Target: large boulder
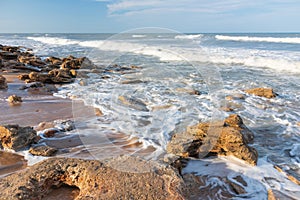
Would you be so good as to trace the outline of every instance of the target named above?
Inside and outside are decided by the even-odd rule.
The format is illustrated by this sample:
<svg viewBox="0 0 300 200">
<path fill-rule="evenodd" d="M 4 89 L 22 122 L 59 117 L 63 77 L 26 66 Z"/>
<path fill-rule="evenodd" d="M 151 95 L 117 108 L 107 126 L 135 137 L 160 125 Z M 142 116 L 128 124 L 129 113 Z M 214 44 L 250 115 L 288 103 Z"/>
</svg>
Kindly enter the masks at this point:
<svg viewBox="0 0 300 200">
<path fill-rule="evenodd" d="M 275 94 L 272 88 L 253 88 L 251 89 L 245 90 L 246 93 L 257 96 L 261 97 L 270 98 L 268 99 L 273 98 L 277 96 L 276 92 Z"/>
<path fill-rule="evenodd" d="M 253 140 L 253 134 L 243 123 L 242 119 L 236 114 L 232 114 L 224 121 L 208 123 L 200 123 L 194 126 L 188 127 L 184 133 L 178 133 L 173 135 L 170 142 L 168 143 L 167 148 L 168 153 L 171 153 L 183 157 L 198 157 L 200 153 L 208 153 L 208 155 L 232 155 L 247 162 L 252 165 L 256 165 L 258 156 L 256 150 L 253 148 L 248 146 L 248 143 Z M 213 143 L 215 138 L 215 143 L 212 148 L 206 147 L 209 142 Z M 213 139 L 210 141 L 206 141 L 210 136 Z M 210 152 L 203 152 L 208 151 Z"/>
<path fill-rule="evenodd" d="M 0 89 L 6 89 L 7 87 L 7 82 L 5 77 L 1 75 L 0 76 Z"/>
<path fill-rule="evenodd" d="M 31 127 L 21 127 L 17 125 L 3 125 L 5 126 L 0 126 L 0 140 L 2 144 L 3 147 L 17 151 L 27 147 L 28 146 L 32 143 L 33 143 L 36 137 L 36 131 Z"/>
<path fill-rule="evenodd" d="M 78 196 L 74 199 L 137 199 L 141 200 L 146 199 L 172 199 L 176 200 L 180 199 L 184 199 L 185 187 L 183 180 L 180 176 L 173 168 L 162 165 L 156 165 L 155 170 L 143 173 L 135 173 L 123 171 L 119 171 L 97 160 L 86 160 L 71 158 L 51 158 L 35 165 L 30 168 L 4 178 L 0 180 L 1 199 L 24 199 L 28 200 L 33 199 L 42 199 L 47 198 L 48 194 L 55 188 L 59 188 L 65 186 L 69 186 L 76 187 L 80 190 Z M 118 163 L 128 162 L 136 168 L 143 168 L 146 162 L 134 157 L 119 157 L 114 159 Z"/>
</svg>

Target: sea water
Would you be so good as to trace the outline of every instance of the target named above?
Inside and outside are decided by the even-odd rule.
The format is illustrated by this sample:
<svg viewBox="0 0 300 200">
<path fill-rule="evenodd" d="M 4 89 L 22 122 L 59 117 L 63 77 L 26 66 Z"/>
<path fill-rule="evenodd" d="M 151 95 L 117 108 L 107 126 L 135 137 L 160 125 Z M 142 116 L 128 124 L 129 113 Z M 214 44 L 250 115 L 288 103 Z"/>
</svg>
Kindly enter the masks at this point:
<svg viewBox="0 0 300 200">
<path fill-rule="evenodd" d="M 139 67 L 127 73 L 106 72 L 107 79 L 103 79 L 103 73 L 90 73 L 88 78 L 79 78 L 72 84 L 63 86 L 56 95 L 65 98 L 73 98 L 74 117 L 83 142 L 93 155 L 99 159 L 126 154 L 136 154 L 148 159 L 159 159 L 165 155 L 166 145 L 173 133 L 183 131 L 188 126 L 203 121 L 224 118 L 231 113 L 220 110 L 221 106 L 231 105 L 234 109 L 233 113 L 239 114 L 255 136 L 252 146 L 257 149 L 259 156 L 258 167 L 249 167 L 231 158 L 213 158 L 205 160 L 196 160 L 189 162 L 183 172 L 209 176 L 206 184 L 224 184 L 214 179 L 224 176 L 231 180 L 234 174 L 242 174 L 247 183 L 246 194 L 235 197 L 246 199 L 266 199 L 268 189 L 280 190 L 290 198 L 300 198 L 300 186 L 288 180 L 287 175 L 274 169 L 274 165 L 280 166 L 299 178 L 300 172 L 300 33 L 215 33 L 180 34 L 175 32 L 145 33 L 128 32 L 119 34 L 0 34 L 0 45 L 19 45 L 32 48 L 36 54 L 44 58 L 48 56 L 64 57 L 70 55 L 79 57 L 86 56 L 95 63 L 100 71 L 113 64 L 130 67 L 134 65 Z M 279 96 L 273 99 L 267 99 L 246 94 L 243 90 L 256 87 L 271 87 Z M 77 100 L 83 100 L 85 104 L 100 108 L 104 115 L 97 118 L 92 111 L 78 112 Z M 225 100 L 225 95 L 243 94 L 245 99 L 235 98 L 229 102 Z M 121 96 L 134 103 L 130 105 L 120 101 Z M 197 91 L 199 95 L 193 94 L 189 91 Z M 133 81 L 125 85 L 124 81 Z M 83 79 L 86 84 L 79 84 Z"/>
</svg>

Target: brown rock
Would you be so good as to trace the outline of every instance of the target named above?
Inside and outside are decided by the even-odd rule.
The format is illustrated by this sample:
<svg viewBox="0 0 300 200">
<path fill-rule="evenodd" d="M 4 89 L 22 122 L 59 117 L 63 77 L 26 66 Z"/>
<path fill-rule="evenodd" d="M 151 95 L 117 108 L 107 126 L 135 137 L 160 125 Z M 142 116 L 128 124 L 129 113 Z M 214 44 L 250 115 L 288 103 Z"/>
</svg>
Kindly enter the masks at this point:
<svg viewBox="0 0 300 200">
<path fill-rule="evenodd" d="M 64 57 L 63 62 L 61 66 L 61 68 L 66 69 L 80 69 L 82 64 L 85 59 L 84 57 L 82 58 L 76 58 L 72 56 L 67 57 L 69 58 L 65 58 Z"/>
<path fill-rule="evenodd" d="M 18 57 L 19 56 L 15 53 L 5 52 L 0 52 L 0 58 L 2 58 L 4 60 L 16 60 Z"/>
<path fill-rule="evenodd" d="M 0 76 L 0 89 L 6 89 L 7 87 L 7 82 L 5 77 L 1 75 Z"/>
<path fill-rule="evenodd" d="M 30 79 L 29 76 L 29 74 L 20 74 L 22 75 L 18 75 L 18 78 L 21 80 L 25 81 L 26 79 Z"/>
<path fill-rule="evenodd" d="M 44 136 L 49 138 L 50 137 L 54 137 L 57 132 L 59 132 L 59 130 L 55 129 L 47 129 L 49 130 L 45 130 L 45 132 L 43 134 Z"/>
<path fill-rule="evenodd" d="M 62 64 L 62 60 L 60 58 L 54 57 L 49 57 L 45 59 L 45 62 L 51 63 L 53 65 L 61 65 Z"/>
<path fill-rule="evenodd" d="M 245 90 L 246 93 L 257 96 L 268 98 L 273 98 L 277 96 L 277 94 L 273 92 L 273 89 L 271 88 L 255 88 L 251 89 Z"/>
<path fill-rule="evenodd" d="M 101 117 L 99 116 L 103 116 L 103 115 L 102 111 L 98 108 L 94 108 L 95 114 L 95 115 Z"/>
<path fill-rule="evenodd" d="M 148 199 L 170 199 L 175 200 L 184 199 L 185 186 L 182 179 L 173 168 L 161 165 L 157 165 L 154 171 L 142 173 L 133 173 L 117 170 L 97 160 L 86 160 L 71 158 L 50 158 L 35 165 L 30 168 L 1 179 L 0 184 L 1 198 L 14 200 L 15 199 L 42 199 L 46 198 L 53 188 L 59 188 L 64 185 L 77 187 L 80 191 L 76 199 L 137 199 L 141 200 Z M 132 157 L 126 157 L 125 162 L 129 163 L 137 168 L 144 168 L 144 162 L 138 161 L 139 159 Z M 124 157 L 119 157 L 114 159 L 120 163 L 124 163 Z"/>
<path fill-rule="evenodd" d="M 29 150 L 29 153 L 33 154 L 31 155 L 42 156 L 53 156 L 57 151 L 57 149 L 55 148 L 50 147 L 46 145 L 34 145 L 36 146 L 32 146 Z"/>
<path fill-rule="evenodd" d="M 9 96 L 7 100 L 8 100 L 9 103 L 14 104 L 20 104 L 22 102 L 22 98 L 16 95 L 13 95 Z"/>
<path fill-rule="evenodd" d="M 31 144 L 34 140 L 36 136 L 36 131 L 34 130 L 30 127 L 20 127 L 17 125 L 6 125 L 4 126 L 0 126 L 0 139 L 3 147 L 15 150 L 16 151 L 20 150 Z"/>
<path fill-rule="evenodd" d="M 49 83 L 53 82 L 51 80 L 51 76 L 49 74 L 45 74 L 36 72 L 32 72 L 29 74 L 29 78 L 31 82 L 40 82 L 45 83 Z"/>
<path fill-rule="evenodd" d="M 28 64 L 32 66 L 39 67 L 46 65 L 41 59 L 41 58 L 33 56 L 21 55 L 18 58 L 18 60 L 19 62 L 24 64 Z"/>
<path fill-rule="evenodd" d="M 77 75 L 77 74 L 76 70 L 72 69 L 71 68 L 70 73 L 72 77 L 76 77 Z"/>
<path fill-rule="evenodd" d="M 208 155 L 232 155 L 240 159 L 244 160 L 250 164 L 255 165 L 257 161 L 258 156 L 256 150 L 248 146 L 248 142 L 252 141 L 253 137 L 253 133 L 244 125 L 242 119 L 238 115 L 232 114 L 223 122 L 204 123 L 200 123 L 194 126 L 188 127 L 184 133 L 178 133 L 173 135 L 171 140 L 167 146 L 167 151 L 173 154 L 184 157 L 198 157 L 200 153 L 206 153 L 202 151 L 210 150 Z M 216 143 L 212 149 L 206 149 L 205 142 Z M 210 141 L 206 141 L 206 138 L 208 138 L 208 133 L 213 135 L 209 135 L 212 139 Z"/>
<path fill-rule="evenodd" d="M 52 82 L 57 83 L 69 83 L 73 81 L 72 76 L 72 75 L 69 69 L 54 69 L 49 72 L 49 76 L 51 77 Z"/>
</svg>

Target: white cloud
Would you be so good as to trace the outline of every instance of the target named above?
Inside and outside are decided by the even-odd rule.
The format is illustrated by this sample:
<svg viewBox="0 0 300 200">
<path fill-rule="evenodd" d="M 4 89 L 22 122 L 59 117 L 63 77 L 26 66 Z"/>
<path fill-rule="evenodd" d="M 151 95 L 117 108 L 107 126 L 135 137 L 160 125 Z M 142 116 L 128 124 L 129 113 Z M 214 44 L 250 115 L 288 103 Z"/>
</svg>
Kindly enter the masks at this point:
<svg viewBox="0 0 300 200">
<path fill-rule="evenodd" d="M 220 13 L 236 11 L 240 9 L 273 9 L 277 8 L 281 6 L 292 6 L 299 5 L 299 0 L 263 0 L 265 1 L 257 0 L 251 0 L 253 1 L 245 0 L 120 0 L 118 1 L 113 1 L 107 4 L 109 15 L 116 16 L 139 14 L 143 13 L 156 12 L 159 10 L 161 12 L 190 12 L 213 13 Z"/>
</svg>

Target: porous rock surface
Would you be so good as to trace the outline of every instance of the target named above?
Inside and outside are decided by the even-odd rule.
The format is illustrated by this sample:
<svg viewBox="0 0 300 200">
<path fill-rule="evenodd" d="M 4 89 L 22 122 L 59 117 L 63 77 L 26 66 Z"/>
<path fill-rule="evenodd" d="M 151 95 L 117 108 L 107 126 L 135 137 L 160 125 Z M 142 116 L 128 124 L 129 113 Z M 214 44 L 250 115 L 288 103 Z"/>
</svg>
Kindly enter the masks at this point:
<svg viewBox="0 0 300 200">
<path fill-rule="evenodd" d="M 66 185 L 78 187 L 80 191 L 76 199 L 136 199 L 140 200 L 145 199 L 184 199 L 184 193 L 185 189 L 183 180 L 173 168 L 162 165 L 157 165 L 153 171 L 142 173 L 135 173 L 123 171 L 119 171 L 97 160 L 85 160 L 73 158 L 50 158 L 35 165 L 27 169 L 6 177 L 0 180 L 1 199 L 24 199 L 28 200 L 33 199 L 42 199 L 55 188 Z M 127 161 L 133 165 L 137 168 L 141 167 L 138 162 L 135 162 L 137 158 L 130 157 L 126 157 Z M 118 157 L 117 159 L 124 159 L 124 157 Z"/>
<path fill-rule="evenodd" d="M 21 127 L 18 125 L 3 125 L 5 126 L 0 126 L 0 140 L 3 147 L 17 151 L 22 149 L 28 146 L 32 143 L 33 143 L 36 137 L 36 131 L 32 129 L 34 128 L 28 126 L 26 127 Z"/>
<path fill-rule="evenodd" d="M 171 153 L 181 157 L 194 157 L 198 158 L 201 153 L 206 153 L 209 155 L 232 155 L 247 162 L 252 165 L 255 165 L 257 162 L 258 155 L 256 150 L 247 144 L 253 140 L 253 134 L 243 123 L 241 117 L 235 114 L 232 114 L 223 121 L 208 123 L 200 123 L 194 126 L 188 127 L 186 131 L 182 133 L 177 133 L 173 135 L 170 142 L 168 143 L 167 148 L 168 153 Z M 209 143 L 213 144 L 210 149 L 210 146 L 206 146 Z M 205 140 L 210 137 L 210 141 Z"/>
</svg>

